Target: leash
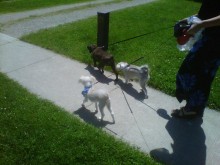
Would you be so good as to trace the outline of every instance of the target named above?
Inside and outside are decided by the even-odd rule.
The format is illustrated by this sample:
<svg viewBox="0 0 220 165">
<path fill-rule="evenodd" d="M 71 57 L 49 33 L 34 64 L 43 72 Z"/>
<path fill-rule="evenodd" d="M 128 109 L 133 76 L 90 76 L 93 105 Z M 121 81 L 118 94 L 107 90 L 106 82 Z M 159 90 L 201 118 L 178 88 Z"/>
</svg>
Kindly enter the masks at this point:
<svg viewBox="0 0 220 165">
<path fill-rule="evenodd" d="M 133 37 L 119 41 L 114 43 L 108 45 L 110 46 L 120 43 L 128 41 L 134 39 L 148 35 L 153 34 L 161 30 L 165 30 L 175 27 L 173 26 L 174 25 L 163 28 L 158 29 L 154 31 L 153 31 L 143 34 Z M 130 66 L 132 64 L 144 58 L 143 56 L 141 57 L 140 57 L 137 59 L 129 63 L 128 64 L 125 68 Z M 112 76 L 113 75 L 114 75 L 113 73 L 111 74 L 108 76 L 107 76 L 108 78 Z M 167 42 L 167 41 L 163 42 L 160 44 L 163 44 Z M 94 85 L 100 82 L 98 82 L 98 81 L 94 83 Z M 172 35 L 170 38 L 173 37 Z M 119 70 L 120 71 L 123 69 Z"/>
<path fill-rule="evenodd" d="M 124 91 L 120 88 L 124 97 L 124 98 L 131 113 L 137 126 L 140 133 L 144 141 L 145 145 L 149 148 L 148 144 L 147 143 L 141 130 L 139 125 L 138 124 L 136 117 L 135 117 L 131 107 L 130 106 L 130 105 L 125 95 Z"/>
<path fill-rule="evenodd" d="M 143 56 L 139 58 L 130 63 L 129 63 L 123 68 L 119 70 L 119 72 L 127 68 L 128 67 L 132 64 L 138 61 L 143 58 L 145 58 Z M 113 75 L 113 74 L 112 73 L 112 75 Z"/>
<path fill-rule="evenodd" d="M 175 27 L 173 26 L 174 25 L 170 26 L 164 28 L 158 29 L 154 31 L 153 31 L 143 34 L 133 37 L 119 41 L 114 43 L 108 45 L 110 46 L 123 42 L 138 38 L 144 36 L 156 33 L 157 32 L 160 30 L 165 30 Z M 130 66 L 132 64 L 144 58 L 143 56 L 141 57 L 140 57 L 137 59 L 129 63 L 128 64 L 125 68 Z M 163 42 L 159 45 L 162 45 L 167 42 L 167 40 Z M 114 75 L 113 73 L 108 76 L 106 77 L 108 78 L 112 76 L 113 75 Z M 93 84 L 94 85 L 100 82 L 98 82 L 98 81 Z M 172 35 L 170 38 L 167 39 L 169 39 L 173 37 Z M 120 71 L 123 69 L 119 70 Z"/>
<path fill-rule="evenodd" d="M 132 64 L 144 58 L 143 56 L 129 63 L 123 68 L 119 70 L 119 71 L 123 70 L 128 67 Z M 112 73 L 110 76 L 107 77 L 109 77 L 113 75 Z"/>
<path fill-rule="evenodd" d="M 173 26 L 174 25 L 163 28 L 157 29 L 157 30 L 146 33 L 133 37 L 119 41 L 118 41 L 114 43 L 109 44 L 109 46 L 110 46 L 120 43 L 128 41 L 134 39 L 145 36 L 156 33 L 157 32 L 162 30 L 166 30 L 175 27 Z"/>
<path fill-rule="evenodd" d="M 144 58 L 143 56 L 135 60 L 128 64 L 129 65 L 125 67 L 127 67 L 136 62 Z"/>
<path fill-rule="evenodd" d="M 138 124 L 137 120 L 129 103 L 124 92 L 119 85 L 117 88 L 116 86 L 113 90 L 109 91 L 111 92 L 119 88 L 120 88 L 125 100 L 128 107 L 133 117 L 139 131 L 144 141 L 145 145 L 149 148 L 149 145 L 148 145 L 146 140 L 140 127 Z M 110 46 L 116 44 L 127 41 L 140 37 L 151 34 L 158 32 L 158 30 L 156 31 L 155 31 L 147 33 L 134 37 L 130 38 L 120 41 L 110 44 Z M 124 69 L 127 67 L 128 67 L 132 64 L 135 63 L 140 60 L 144 58 L 143 56 L 129 63 L 128 64 Z M 156 112 L 158 111 L 156 110 L 152 107 L 141 101 L 140 102 L 146 106 L 147 106 Z M 108 131 L 110 131 L 116 135 L 118 134 L 116 133 L 111 130 L 107 128 Z M 160 29 L 159 30 L 164 30 L 172 27 L 169 27 Z M 110 76 L 115 75 L 113 73 L 106 77 L 112 77 Z M 99 83 L 98 81 L 93 84 L 94 85 L 96 84 Z M 162 44 L 163 44 L 168 41 L 164 41 L 166 42 L 162 42 Z"/>
</svg>

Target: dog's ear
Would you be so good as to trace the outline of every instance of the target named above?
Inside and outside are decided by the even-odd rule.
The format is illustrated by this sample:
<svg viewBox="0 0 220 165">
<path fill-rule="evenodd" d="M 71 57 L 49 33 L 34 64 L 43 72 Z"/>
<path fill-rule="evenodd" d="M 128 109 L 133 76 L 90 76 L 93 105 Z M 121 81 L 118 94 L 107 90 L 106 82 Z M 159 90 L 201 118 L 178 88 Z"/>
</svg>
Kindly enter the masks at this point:
<svg viewBox="0 0 220 165">
<path fill-rule="evenodd" d="M 91 49 L 94 50 L 98 47 L 97 46 L 93 44 L 92 46 L 91 44 Z"/>
<path fill-rule="evenodd" d="M 124 62 L 120 62 L 118 65 L 120 66 L 120 69 L 123 69 L 128 66 L 128 63 Z"/>
<path fill-rule="evenodd" d="M 117 68 L 119 70 L 121 67 L 120 63 L 119 62 L 116 66 L 116 70 Z"/>
<path fill-rule="evenodd" d="M 89 45 L 88 44 L 87 48 L 91 54 L 97 47 L 97 46 L 93 44 Z"/>
</svg>

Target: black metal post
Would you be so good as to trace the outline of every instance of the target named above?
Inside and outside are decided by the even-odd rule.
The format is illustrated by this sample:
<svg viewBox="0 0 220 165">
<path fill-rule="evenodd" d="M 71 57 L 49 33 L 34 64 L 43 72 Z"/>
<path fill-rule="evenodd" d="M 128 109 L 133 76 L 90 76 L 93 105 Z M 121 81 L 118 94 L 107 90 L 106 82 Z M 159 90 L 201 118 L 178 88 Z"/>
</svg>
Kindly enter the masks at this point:
<svg viewBox="0 0 220 165">
<path fill-rule="evenodd" d="M 98 26 L 97 33 L 97 46 L 101 47 L 103 46 L 104 48 L 102 49 L 107 50 L 108 48 L 108 44 L 109 28 L 109 12 L 99 12 L 97 13 L 98 17 L 98 24 L 97 28 Z"/>
</svg>

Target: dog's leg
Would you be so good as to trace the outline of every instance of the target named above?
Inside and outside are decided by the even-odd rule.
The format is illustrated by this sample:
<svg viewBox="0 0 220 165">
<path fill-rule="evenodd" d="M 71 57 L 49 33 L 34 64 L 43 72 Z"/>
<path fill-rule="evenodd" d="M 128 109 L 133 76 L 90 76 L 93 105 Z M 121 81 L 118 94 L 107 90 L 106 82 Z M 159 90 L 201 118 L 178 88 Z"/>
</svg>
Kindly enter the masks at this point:
<svg viewBox="0 0 220 165">
<path fill-rule="evenodd" d="M 102 74 L 104 74 L 104 66 L 102 66 L 101 69 Z"/>
<path fill-rule="evenodd" d="M 101 114 L 102 115 L 98 118 L 102 121 L 104 117 L 104 109 L 105 103 L 101 102 L 99 102 L 99 109 Z"/>
<path fill-rule="evenodd" d="M 88 100 L 88 99 L 85 95 L 82 105 L 82 107 L 85 107 L 85 102 L 89 101 Z"/>
<path fill-rule="evenodd" d="M 98 110 L 98 104 L 99 103 L 95 102 L 96 111 L 95 111 L 97 114 Z"/>
<path fill-rule="evenodd" d="M 125 83 L 128 84 L 129 80 L 128 76 L 126 74 L 125 76 Z"/>
<path fill-rule="evenodd" d="M 145 98 L 149 98 L 148 97 L 146 86 L 146 82 L 145 81 L 141 81 L 140 79 L 140 85 L 145 95 Z"/>
<path fill-rule="evenodd" d="M 96 67 L 97 65 L 96 66 L 96 61 L 94 57 L 93 60 L 94 65 L 92 66 Z"/>
<path fill-rule="evenodd" d="M 115 64 L 112 64 L 111 67 L 116 76 L 116 80 L 115 78 L 116 82 L 118 79 L 118 72 L 116 70 Z"/>
<path fill-rule="evenodd" d="M 98 66 L 99 71 L 103 74 L 104 74 L 104 65 L 100 62 Z"/>
<path fill-rule="evenodd" d="M 113 123 L 115 123 L 114 112 L 112 111 L 110 98 L 106 101 L 106 105 L 112 117 L 113 121 Z"/>
</svg>

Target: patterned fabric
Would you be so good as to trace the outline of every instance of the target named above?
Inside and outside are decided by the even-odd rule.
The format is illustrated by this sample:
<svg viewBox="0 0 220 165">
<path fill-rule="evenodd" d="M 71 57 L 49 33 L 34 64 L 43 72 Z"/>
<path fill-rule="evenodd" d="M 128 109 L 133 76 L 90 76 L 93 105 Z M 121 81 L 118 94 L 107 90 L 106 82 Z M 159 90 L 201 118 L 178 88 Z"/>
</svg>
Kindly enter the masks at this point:
<svg viewBox="0 0 220 165">
<path fill-rule="evenodd" d="M 196 42 L 184 60 L 177 74 L 176 79 L 176 97 L 180 103 L 184 100 L 187 102 L 185 108 L 188 111 L 196 111 L 197 113 L 202 115 L 205 107 L 207 103 L 212 83 L 218 69 L 220 65 L 220 39 L 216 37 L 212 36 L 203 36 L 200 40 Z"/>
</svg>

